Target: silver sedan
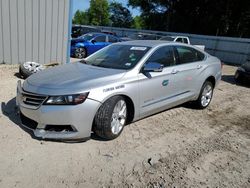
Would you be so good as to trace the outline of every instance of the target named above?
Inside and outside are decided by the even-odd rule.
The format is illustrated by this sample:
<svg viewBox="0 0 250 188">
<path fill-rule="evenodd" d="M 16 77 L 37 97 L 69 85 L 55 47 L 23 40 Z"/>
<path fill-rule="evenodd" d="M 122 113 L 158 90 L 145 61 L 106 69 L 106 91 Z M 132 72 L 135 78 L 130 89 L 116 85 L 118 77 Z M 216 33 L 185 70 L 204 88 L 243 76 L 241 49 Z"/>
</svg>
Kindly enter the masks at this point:
<svg viewBox="0 0 250 188">
<path fill-rule="evenodd" d="M 19 80 L 17 88 L 17 104 L 19 108 L 22 125 L 32 130 L 35 136 L 45 139 L 76 140 L 89 138 L 92 132 L 105 139 L 114 139 L 120 135 L 125 125 L 131 122 L 176 106 L 191 100 L 195 106 L 202 109 L 208 106 L 212 99 L 214 89 L 221 77 L 221 64 L 220 60 L 193 46 L 173 42 L 155 41 L 129 41 L 108 46 L 90 56 L 83 61 L 77 63 L 67 64 L 42 71 L 33 75 L 23 82 L 23 85 Z"/>
</svg>

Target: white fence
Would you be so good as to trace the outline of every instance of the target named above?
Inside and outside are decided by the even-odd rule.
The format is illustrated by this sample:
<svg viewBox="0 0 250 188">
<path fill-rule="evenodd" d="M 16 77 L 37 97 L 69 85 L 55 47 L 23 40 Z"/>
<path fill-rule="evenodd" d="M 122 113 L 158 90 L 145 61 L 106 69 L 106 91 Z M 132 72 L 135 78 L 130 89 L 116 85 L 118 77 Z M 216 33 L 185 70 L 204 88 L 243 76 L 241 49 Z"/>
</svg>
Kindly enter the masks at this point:
<svg viewBox="0 0 250 188">
<path fill-rule="evenodd" d="M 245 62 L 249 57 L 250 59 L 250 39 L 242 38 L 221 37 L 213 36 L 198 35 L 183 33 L 162 32 L 160 31 L 142 30 L 130 29 L 122 28 L 108 27 L 104 27 L 100 26 L 99 28 L 105 30 L 116 32 L 117 36 L 128 36 L 131 34 L 139 32 L 155 34 L 170 35 L 184 35 L 189 37 L 191 42 L 191 44 L 201 45 L 205 45 L 205 50 L 212 55 L 213 55 L 221 59 L 223 62 L 231 64 L 241 64 Z"/>
</svg>

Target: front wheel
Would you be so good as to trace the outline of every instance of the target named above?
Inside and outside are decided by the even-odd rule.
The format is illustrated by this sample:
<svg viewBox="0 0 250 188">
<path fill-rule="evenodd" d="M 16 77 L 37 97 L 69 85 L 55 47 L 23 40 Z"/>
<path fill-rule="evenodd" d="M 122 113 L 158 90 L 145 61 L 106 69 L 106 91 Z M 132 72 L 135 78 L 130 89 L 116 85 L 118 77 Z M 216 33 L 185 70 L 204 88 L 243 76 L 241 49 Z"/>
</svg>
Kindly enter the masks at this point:
<svg viewBox="0 0 250 188">
<path fill-rule="evenodd" d="M 200 109 L 204 109 L 204 108 L 208 107 L 212 99 L 213 95 L 213 91 L 214 87 L 212 83 L 210 81 L 206 81 L 203 85 L 201 89 L 199 97 L 195 102 L 196 106 Z"/>
<path fill-rule="evenodd" d="M 114 139 L 120 135 L 126 123 L 127 117 L 127 105 L 125 99 L 121 96 L 115 96 L 110 98 L 105 102 L 102 105 L 99 109 L 95 117 L 93 130 L 95 134 L 105 139 L 109 140 Z"/>
<path fill-rule="evenodd" d="M 85 48 L 76 48 L 75 52 L 75 56 L 76 58 L 81 59 L 85 58 L 87 56 L 87 52 Z"/>
</svg>

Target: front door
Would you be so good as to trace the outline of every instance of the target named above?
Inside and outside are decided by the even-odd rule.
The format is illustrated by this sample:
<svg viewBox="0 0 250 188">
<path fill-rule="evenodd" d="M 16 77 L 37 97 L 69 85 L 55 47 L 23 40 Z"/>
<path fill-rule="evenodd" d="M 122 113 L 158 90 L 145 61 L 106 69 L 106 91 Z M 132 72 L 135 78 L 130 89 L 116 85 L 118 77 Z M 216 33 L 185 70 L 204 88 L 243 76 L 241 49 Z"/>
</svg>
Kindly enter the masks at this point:
<svg viewBox="0 0 250 188">
<path fill-rule="evenodd" d="M 148 59 L 145 64 L 151 62 L 163 64 L 164 68 L 162 72 L 153 72 L 145 73 L 144 74 L 142 70 L 138 75 L 139 84 L 140 98 L 139 96 L 140 102 L 140 116 L 143 117 L 162 110 L 162 109 L 166 108 L 174 103 L 175 97 L 178 93 L 177 87 L 178 83 L 176 79 L 174 78 L 175 76 L 172 71 L 173 71 L 175 64 L 175 59 L 173 47 L 168 46 L 164 46 L 157 49 Z"/>
<path fill-rule="evenodd" d="M 103 48 L 109 44 L 107 41 L 107 36 L 103 35 L 102 36 L 98 36 L 93 39 L 91 48 L 89 49 L 89 53 L 91 54 Z"/>
</svg>

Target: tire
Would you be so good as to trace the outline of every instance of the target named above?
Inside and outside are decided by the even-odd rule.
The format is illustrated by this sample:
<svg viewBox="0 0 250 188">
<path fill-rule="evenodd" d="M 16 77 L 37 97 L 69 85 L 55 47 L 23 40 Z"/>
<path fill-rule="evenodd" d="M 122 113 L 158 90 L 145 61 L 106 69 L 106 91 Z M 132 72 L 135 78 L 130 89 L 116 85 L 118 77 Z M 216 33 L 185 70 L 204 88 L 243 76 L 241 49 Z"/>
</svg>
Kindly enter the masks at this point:
<svg viewBox="0 0 250 188">
<path fill-rule="evenodd" d="M 121 133 L 122 132 L 127 120 L 127 105 L 125 99 L 121 96 L 114 96 L 105 101 L 99 109 L 95 117 L 94 121 L 93 130 L 96 135 L 107 140 L 111 140 L 117 138 Z"/>
<path fill-rule="evenodd" d="M 23 72 L 21 68 L 21 64 L 19 67 L 19 72 L 20 78 L 24 78 L 23 79 L 27 78 Z"/>
<path fill-rule="evenodd" d="M 19 67 L 19 73 L 21 76 L 22 77 L 25 79 L 27 78 L 34 73 L 35 73 L 44 69 L 44 66 L 41 65 L 35 62 L 23 62 L 25 63 L 21 63 Z"/>
<path fill-rule="evenodd" d="M 236 82 L 238 83 L 242 83 L 243 79 L 241 74 L 237 71 L 236 72 L 234 77 Z"/>
<path fill-rule="evenodd" d="M 87 56 L 87 52 L 85 48 L 79 47 L 81 48 L 76 48 L 75 53 L 76 54 L 74 54 L 76 58 L 81 59 L 85 58 Z"/>
<path fill-rule="evenodd" d="M 205 81 L 201 89 L 198 99 L 194 102 L 195 106 L 199 109 L 204 109 L 208 107 L 212 99 L 213 95 L 214 85 L 209 81 Z"/>
</svg>

